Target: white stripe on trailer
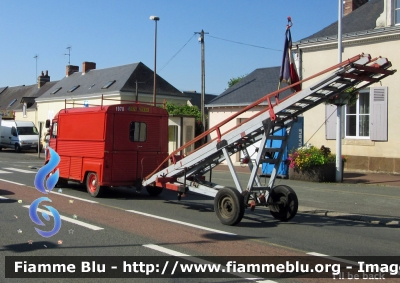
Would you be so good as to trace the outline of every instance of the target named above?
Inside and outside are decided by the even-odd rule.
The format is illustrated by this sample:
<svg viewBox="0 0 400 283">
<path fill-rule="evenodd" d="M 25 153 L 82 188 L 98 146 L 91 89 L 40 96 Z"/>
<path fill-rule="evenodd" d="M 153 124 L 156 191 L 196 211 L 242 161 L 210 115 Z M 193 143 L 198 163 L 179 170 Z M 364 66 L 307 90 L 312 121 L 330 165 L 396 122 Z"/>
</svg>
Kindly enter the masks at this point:
<svg viewBox="0 0 400 283">
<path fill-rule="evenodd" d="M 104 228 L 87 223 L 68 217 L 60 215 L 60 218 L 65 221 L 82 226 L 89 229 L 94 230 L 103 230 Z M 43 209 L 37 208 L 37 211 L 41 212 L 45 212 L 50 216 L 54 216 L 48 211 Z M 24 207 L 29 209 L 30 205 L 26 205 L 22 207 Z"/>
<path fill-rule="evenodd" d="M 158 251 L 172 256 L 179 257 L 192 262 L 199 264 L 202 264 L 215 265 L 217 264 L 209 261 L 208 261 L 186 254 L 175 251 L 171 249 L 165 248 L 157 245 L 151 244 L 147 244 L 142 246 L 144 247 Z M 247 280 L 254 281 L 261 283 L 276 283 L 276 281 L 267 280 L 261 280 L 263 279 L 264 278 L 257 277 L 253 275 L 248 273 L 225 272 L 233 275 Z M 175 266 L 174 268 L 173 272 L 174 270 L 175 272 Z M 257 281 L 259 280 L 263 281 Z"/>
<path fill-rule="evenodd" d="M 24 169 L 14 168 L 2 168 L 7 170 L 14 171 L 24 173 L 36 173 L 38 172 L 25 170 Z"/>
<path fill-rule="evenodd" d="M 222 234 L 235 236 L 236 234 L 223 231 L 206 227 L 193 224 L 176 220 L 163 217 L 137 211 L 133 210 L 127 210 L 125 211 L 130 212 L 138 214 L 145 216 L 154 218 L 170 222 L 187 226 L 199 229 L 208 231 Z"/>
</svg>

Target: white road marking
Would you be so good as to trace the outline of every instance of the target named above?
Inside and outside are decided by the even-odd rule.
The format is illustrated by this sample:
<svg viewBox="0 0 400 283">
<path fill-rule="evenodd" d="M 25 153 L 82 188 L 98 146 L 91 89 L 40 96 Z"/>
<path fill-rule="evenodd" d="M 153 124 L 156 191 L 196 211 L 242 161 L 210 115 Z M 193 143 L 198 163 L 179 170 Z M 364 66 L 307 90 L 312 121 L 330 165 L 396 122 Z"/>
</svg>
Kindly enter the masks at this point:
<svg viewBox="0 0 400 283">
<path fill-rule="evenodd" d="M 310 252 L 306 254 L 314 256 L 322 257 L 336 261 L 346 263 L 352 265 L 358 266 L 358 263 L 356 262 L 343 259 L 319 253 L 314 252 Z"/>
<path fill-rule="evenodd" d="M 27 186 L 25 184 L 17 183 L 18 182 L 13 182 L 8 180 L 2 179 L 0 179 L 0 181 L 2 181 L 10 183 L 19 185 L 23 186 Z"/>
<path fill-rule="evenodd" d="M 195 263 L 200 264 L 215 264 L 215 263 L 208 261 L 195 257 L 185 254 L 166 248 L 156 245 L 152 244 L 148 244 L 146 245 L 142 245 L 147 248 L 148 248 L 173 256 L 180 257 Z M 255 281 L 259 283 L 276 283 L 276 281 L 268 280 L 263 280 L 260 278 L 248 273 L 244 273 L 226 272 L 235 276 L 246 279 L 246 280 Z M 258 281 L 258 280 L 262 280 L 262 281 Z"/>
<path fill-rule="evenodd" d="M 25 170 L 24 169 L 12 168 L 2 168 L 7 170 L 14 171 L 24 173 L 36 173 L 38 172 Z"/>
<path fill-rule="evenodd" d="M 75 219 L 60 215 L 60 218 L 65 221 L 82 226 L 92 230 L 103 230 L 104 228 L 90 224 Z M 49 211 L 42 209 L 38 208 L 37 211 L 41 212 L 45 212 L 50 216 L 54 216 Z M 31 206 L 27 205 L 22 206 L 29 209 L 29 207 Z"/>
<path fill-rule="evenodd" d="M 0 174 L 8 174 L 6 173 L 10 174 L 11 172 L 6 171 L 2 170 L 0 170 Z"/>
<path fill-rule="evenodd" d="M 66 197 L 75 199 L 91 203 L 98 203 L 97 201 L 89 200 L 73 196 L 72 196 L 65 194 L 57 192 L 51 191 L 50 192 L 50 193 Z"/>
<path fill-rule="evenodd" d="M 191 227 L 199 229 L 208 231 L 222 234 L 235 236 L 236 234 L 223 231 L 206 227 L 193 224 L 181 221 L 163 217 L 137 211 L 133 210 L 127 210 L 127 212 L 130 212 L 146 216 L 162 220 Z"/>
<path fill-rule="evenodd" d="M 2 196 L 1 197 L 0 195 L 0 199 L 10 199 Z"/>
</svg>

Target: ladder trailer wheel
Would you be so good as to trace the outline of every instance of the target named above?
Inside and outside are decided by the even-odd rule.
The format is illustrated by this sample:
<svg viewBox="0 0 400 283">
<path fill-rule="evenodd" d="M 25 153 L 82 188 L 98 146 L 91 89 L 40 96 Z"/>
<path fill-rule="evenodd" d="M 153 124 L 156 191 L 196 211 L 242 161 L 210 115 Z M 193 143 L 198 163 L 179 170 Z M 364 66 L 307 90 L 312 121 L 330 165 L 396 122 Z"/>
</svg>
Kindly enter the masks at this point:
<svg viewBox="0 0 400 283">
<path fill-rule="evenodd" d="M 87 175 L 86 180 L 86 184 L 87 192 L 93 197 L 100 197 L 103 195 L 106 188 L 99 185 L 99 181 L 97 173 L 93 172 L 89 172 Z"/>
<path fill-rule="evenodd" d="M 298 209 L 298 199 L 296 194 L 292 188 L 288 186 L 284 185 L 280 185 L 273 188 L 271 192 L 269 197 L 268 204 L 270 211 L 271 215 L 276 219 L 283 221 L 288 221 L 293 218 L 296 214 Z"/>
<path fill-rule="evenodd" d="M 245 208 L 244 203 L 244 199 L 242 195 L 234 188 L 224 188 L 219 190 L 214 200 L 214 209 L 218 218 L 222 224 L 232 226 L 238 224 L 242 220 L 244 213 Z"/>
</svg>

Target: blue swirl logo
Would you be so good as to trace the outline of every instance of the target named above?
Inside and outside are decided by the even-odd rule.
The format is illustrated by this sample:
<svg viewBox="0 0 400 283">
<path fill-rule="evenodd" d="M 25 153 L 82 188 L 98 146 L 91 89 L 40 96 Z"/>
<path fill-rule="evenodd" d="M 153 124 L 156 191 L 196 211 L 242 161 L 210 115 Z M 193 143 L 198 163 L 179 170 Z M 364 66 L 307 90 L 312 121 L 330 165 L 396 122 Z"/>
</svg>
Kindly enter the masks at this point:
<svg viewBox="0 0 400 283">
<path fill-rule="evenodd" d="M 59 171 L 58 169 L 50 175 L 57 166 L 60 161 L 60 157 L 53 149 L 49 147 L 50 158 L 48 163 L 41 168 L 36 175 L 34 182 L 35 188 L 39 191 L 44 194 L 48 194 L 55 186 L 58 180 L 59 176 Z M 39 235 L 46 238 L 51 237 L 57 233 L 58 233 L 61 227 L 61 219 L 60 215 L 57 210 L 50 206 L 44 205 L 52 214 L 54 219 L 54 228 L 50 231 L 45 231 L 35 228 Z M 45 226 L 37 214 L 38 208 L 41 202 L 45 201 L 52 202 L 48 197 L 41 197 L 33 201 L 29 209 L 29 215 L 32 221 L 36 224 L 41 226 Z M 42 212 L 42 217 L 47 221 L 51 220 L 49 216 L 46 212 Z"/>
</svg>

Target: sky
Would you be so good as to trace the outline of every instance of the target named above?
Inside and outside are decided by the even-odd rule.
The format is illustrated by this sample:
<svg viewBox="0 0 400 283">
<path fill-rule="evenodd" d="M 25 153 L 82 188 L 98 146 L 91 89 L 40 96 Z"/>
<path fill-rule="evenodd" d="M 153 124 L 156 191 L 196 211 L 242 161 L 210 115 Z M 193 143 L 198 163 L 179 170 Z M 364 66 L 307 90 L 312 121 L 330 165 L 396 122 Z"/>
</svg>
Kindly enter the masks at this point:
<svg viewBox="0 0 400 283">
<path fill-rule="evenodd" d="M 0 19 L 0 87 L 36 84 L 36 77 L 47 70 L 52 81 L 61 80 L 65 75 L 65 69 L 69 59 L 67 47 L 71 47 L 70 52 L 70 64 L 79 66 L 81 72 L 83 61 L 95 62 L 100 69 L 141 62 L 154 70 L 154 58 L 155 22 L 149 19 L 152 14 L 160 18 L 157 24 L 157 74 L 181 91 L 194 91 L 201 92 L 201 45 L 195 32 L 209 32 L 205 36 L 205 93 L 218 95 L 226 89 L 230 79 L 248 74 L 258 68 L 280 66 L 282 56 L 287 17 L 291 16 L 293 24 L 291 29 L 293 41 L 302 39 L 337 21 L 338 0 L 332 0 L 154 0 L 52 0 L 1 0 Z"/>
</svg>

